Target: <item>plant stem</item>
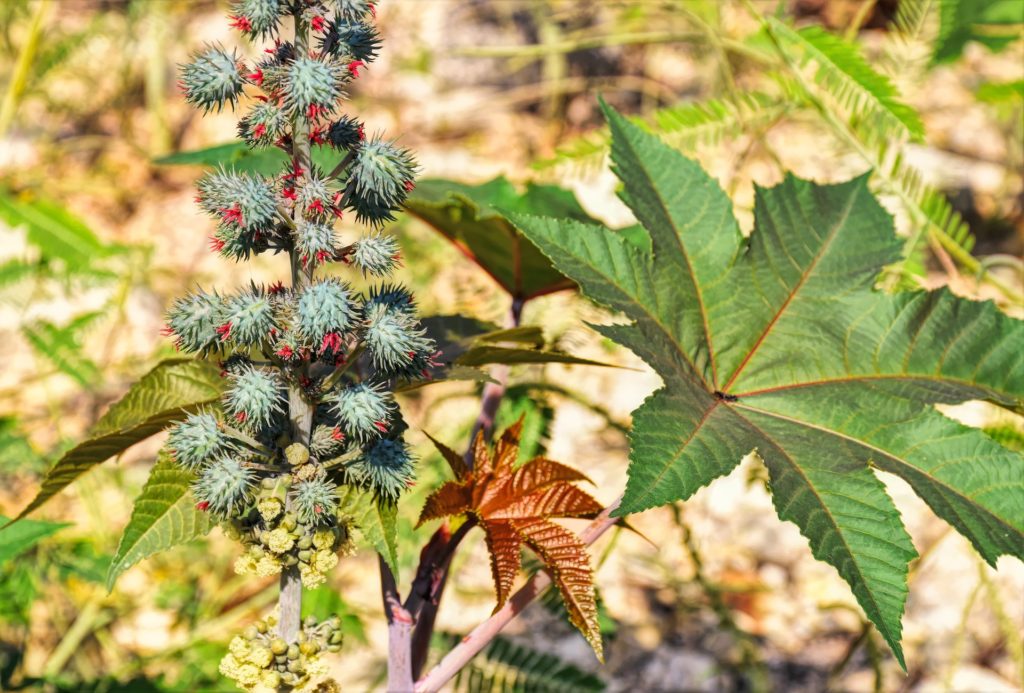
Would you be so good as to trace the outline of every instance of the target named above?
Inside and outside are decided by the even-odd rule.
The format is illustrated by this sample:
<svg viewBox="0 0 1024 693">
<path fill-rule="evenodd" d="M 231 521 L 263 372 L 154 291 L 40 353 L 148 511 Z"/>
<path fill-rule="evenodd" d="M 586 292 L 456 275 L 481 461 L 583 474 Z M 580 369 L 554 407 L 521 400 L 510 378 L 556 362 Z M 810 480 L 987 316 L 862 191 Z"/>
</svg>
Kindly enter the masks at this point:
<svg viewBox="0 0 1024 693">
<path fill-rule="evenodd" d="M 287 642 L 294 642 L 298 635 L 301 617 L 302 587 L 300 575 L 297 565 L 282 569 L 280 582 L 278 634 Z M 289 403 L 289 417 L 292 427 L 292 440 L 308 446 L 311 434 L 314 406 L 307 402 L 299 385 L 293 381 L 288 387 Z M 296 165 L 307 173 L 310 169 L 311 157 L 309 138 L 309 125 L 303 113 L 295 113 L 292 123 L 292 154 Z M 293 291 L 310 284 L 312 277 L 312 267 L 303 270 L 297 251 L 291 250 L 289 255 Z M 309 47 L 309 29 L 302 17 L 300 9 L 294 13 L 295 33 L 295 47 L 297 55 L 307 55 Z M 290 494 L 285 506 L 291 506 Z"/>
<path fill-rule="evenodd" d="M 435 693 L 460 670 L 495 637 L 504 627 L 552 584 L 550 576 L 545 571 L 540 571 L 512 596 L 502 608 L 478 626 L 446 655 L 439 664 L 415 684 L 414 693 Z M 609 517 L 621 501 L 621 497 L 604 509 L 580 534 L 579 538 L 587 545 L 593 544 L 601 535 L 618 522 L 618 518 Z"/>
</svg>

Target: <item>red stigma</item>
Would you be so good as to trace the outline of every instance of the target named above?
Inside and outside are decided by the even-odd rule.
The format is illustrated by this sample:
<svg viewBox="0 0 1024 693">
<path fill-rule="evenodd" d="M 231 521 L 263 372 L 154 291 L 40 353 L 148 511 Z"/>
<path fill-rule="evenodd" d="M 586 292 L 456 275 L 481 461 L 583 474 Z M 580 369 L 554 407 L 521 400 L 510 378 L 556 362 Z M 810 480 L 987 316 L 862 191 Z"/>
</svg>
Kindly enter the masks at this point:
<svg viewBox="0 0 1024 693">
<path fill-rule="evenodd" d="M 334 427 L 331 434 L 331 438 L 336 441 L 343 441 L 345 437 L 344 435 L 338 427 Z"/>
<path fill-rule="evenodd" d="M 308 210 L 312 210 L 320 214 L 324 214 L 325 211 L 323 205 L 322 201 L 319 199 L 317 199 L 308 205 Z"/>
<path fill-rule="evenodd" d="M 314 16 L 311 22 L 311 26 L 313 30 L 319 32 L 324 30 L 325 24 L 325 20 L 323 16 Z"/>
<path fill-rule="evenodd" d="M 207 501 L 202 501 L 197 503 L 195 507 L 199 510 L 204 512 L 208 510 L 210 503 Z"/>
<path fill-rule="evenodd" d="M 359 76 L 359 69 L 367 66 L 363 60 L 356 60 L 348 63 L 347 68 L 350 73 L 353 77 L 358 78 Z"/>
<path fill-rule="evenodd" d="M 253 136 L 256 138 L 260 138 L 264 137 L 267 131 L 265 124 L 259 123 L 253 130 Z"/>
<path fill-rule="evenodd" d="M 215 330 L 220 337 L 221 341 L 230 338 L 230 332 L 231 334 L 232 325 L 229 321 L 216 328 Z"/>
<path fill-rule="evenodd" d="M 285 188 L 282 192 L 283 197 L 290 200 L 295 201 L 297 200 L 297 193 L 294 187 L 288 187 L 290 188 Z"/>
<path fill-rule="evenodd" d="M 386 422 L 380 421 L 375 421 L 374 425 L 381 433 L 385 433 L 389 430 Z"/>
<path fill-rule="evenodd" d="M 264 78 L 262 69 L 258 68 L 256 71 L 248 75 L 248 78 L 258 86 L 262 86 Z"/>
<path fill-rule="evenodd" d="M 239 205 L 237 202 L 233 207 L 220 210 L 222 214 L 222 221 L 225 223 L 235 223 L 240 226 L 244 225 L 243 216 Z"/>
<path fill-rule="evenodd" d="M 315 505 L 314 506 L 314 513 L 319 514 L 323 512 L 321 505 L 317 504 Z"/>
<path fill-rule="evenodd" d="M 252 32 L 252 25 L 250 20 L 242 14 L 237 16 L 230 16 L 229 19 L 231 19 L 230 26 L 244 32 Z"/>
<path fill-rule="evenodd" d="M 415 189 L 415 184 L 412 180 L 408 180 L 404 182 L 404 186 L 406 191 L 410 192 Z"/>
<path fill-rule="evenodd" d="M 326 333 L 323 338 L 320 350 L 322 353 L 328 351 L 328 349 L 334 352 L 340 351 L 342 344 L 341 336 L 335 332 Z"/>
<path fill-rule="evenodd" d="M 160 335 L 168 337 L 174 335 L 174 329 L 169 325 L 165 325 L 160 331 Z"/>
<path fill-rule="evenodd" d="M 274 353 L 279 356 L 285 359 L 290 359 L 294 356 L 294 352 L 292 348 L 288 345 L 284 345 Z"/>
<path fill-rule="evenodd" d="M 246 411 L 240 411 L 233 416 L 239 423 L 244 422 L 248 419 Z"/>
<path fill-rule="evenodd" d="M 316 252 L 316 258 L 318 262 L 323 263 L 330 259 L 331 255 L 328 251 L 322 250 Z"/>
<path fill-rule="evenodd" d="M 272 294 L 277 294 L 285 292 L 285 288 L 282 281 L 278 281 L 268 287 L 268 292 Z"/>
<path fill-rule="evenodd" d="M 370 11 L 373 18 L 377 20 L 377 13 L 375 3 L 368 3 L 368 7 Z"/>
<path fill-rule="evenodd" d="M 365 131 L 364 126 L 361 122 L 358 128 L 358 136 L 360 140 L 365 140 Z"/>
</svg>

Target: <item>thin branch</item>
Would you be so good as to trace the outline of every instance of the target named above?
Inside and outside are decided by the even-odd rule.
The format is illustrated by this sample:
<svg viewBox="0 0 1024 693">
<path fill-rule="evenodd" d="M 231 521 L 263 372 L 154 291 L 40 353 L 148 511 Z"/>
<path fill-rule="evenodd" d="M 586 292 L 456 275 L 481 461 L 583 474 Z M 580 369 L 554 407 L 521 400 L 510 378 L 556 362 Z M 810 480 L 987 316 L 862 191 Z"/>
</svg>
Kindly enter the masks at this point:
<svg viewBox="0 0 1024 693">
<path fill-rule="evenodd" d="M 503 628 L 552 584 L 550 576 L 542 571 L 536 574 L 507 601 L 505 605 L 488 619 L 479 625 L 444 657 L 441 662 L 415 684 L 414 693 L 435 693 L 492 641 Z M 621 497 L 609 506 L 580 533 L 579 538 L 587 545 L 594 543 L 601 535 L 618 522 L 618 518 L 610 517 L 621 501 Z"/>
</svg>

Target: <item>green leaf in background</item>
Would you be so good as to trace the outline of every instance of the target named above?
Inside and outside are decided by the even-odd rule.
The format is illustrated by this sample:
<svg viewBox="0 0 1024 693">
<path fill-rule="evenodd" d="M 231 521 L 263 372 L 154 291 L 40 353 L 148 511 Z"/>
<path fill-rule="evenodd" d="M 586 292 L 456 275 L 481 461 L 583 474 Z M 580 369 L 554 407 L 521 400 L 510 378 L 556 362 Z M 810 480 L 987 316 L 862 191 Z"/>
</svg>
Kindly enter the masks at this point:
<svg viewBox="0 0 1024 693">
<path fill-rule="evenodd" d="M 932 62 L 936 64 L 953 61 L 958 58 L 969 41 L 979 42 L 991 50 L 998 51 L 1019 40 L 1024 29 L 1024 4 L 1019 0 L 940 0 L 939 5 L 940 24 L 938 37 L 935 42 Z"/>
<path fill-rule="evenodd" d="M 83 387 L 96 383 L 101 375 L 99 368 L 83 351 L 81 341 L 82 335 L 91 325 L 105 316 L 103 312 L 96 311 L 80 315 L 63 327 L 59 327 L 47 321 L 40 320 L 22 327 L 22 334 L 39 356 L 49 361 L 62 373 L 70 377 Z"/>
<path fill-rule="evenodd" d="M 81 272 L 94 273 L 92 266 L 96 260 L 122 252 L 124 247 L 104 243 L 79 219 L 60 206 L 48 200 L 14 196 L 7 190 L 0 188 L 0 218 L 13 228 L 20 227 L 26 228 L 28 242 L 38 247 L 44 261 L 60 261 L 69 272 Z"/>
<path fill-rule="evenodd" d="M 754 233 L 744 240 L 726 194 L 698 165 L 606 108 L 613 134 L 612 161 L 624 187 L 622 196 L 651 236 L 654 254 L 639 251 L 605 227 L 521 216 L 516 223 L 591 299 L 626 314 L 634 324 L 598 327 L 602 334 L 630 348 L 660 374 L 665 384 L 635 412 L 629 478 L 619 515 L 685 499 L 755 450 L 769 470 L 772 497 L 779 517 L 795 523 L 810 542 L 814 556 L 834 566 L 903 664 L 900 641 L 908 562 L 917 555 L 897 512 L 874 468 L 902 476 L 937 514 L 966 536 L 991 565 L 1004 553 L 1024 558 L 1024 457 L 937 412 L 932 404 L 984 399 L 1013 408 L 1024 400 L 1024 322 L 1005 316 L 994 304 L 959 299 L 946 290 L 888 295 L 871 289 L 881 269 L 898 258 L 900 247 L 891 219 L 869 192 L 864 177 L 828 187 L 790 177 L 772 189 L 757 189 Z"/>
<path fill-rule="evenodd" d="M 382 502 L 375 498 L 372 492 L 352 486 L 345 486 L 339 492 L 339 506 L 346 511 L 364 539 L 385 560 L 397 581 L 398 575 L 397 546 L 397 504 Z"/>
<path fill-rule="evenodd" d="M 605 682 L 596 674 L 584 671 L 551 653 L 538 651 L 516 644 L 507 638 L 498 636 L 464 668 L 459 671 L 452 684 L 452 690 L 461 693 L 481 693 L 493 691 L 501 691 L 541 693 L 600 693 L 606 689 Z M 437 638 L 443 642 L 447 650 L 455 646 L 462 639 L 453 634 L 438 634 Z"/>
<path fill-rule="evenodd" d="M 209 513 L 197 510 L 190 489 L 194 475 L 184 470 L 167 455 L 162 452 L 139 497 L 135 500 L 131 518 L 123 533 L 115 555 L 110 565 L 106 581 L 108 590 L 112 589 L 118 577 L 137 562 L 156 553 L 204 536 L 208 533 L 214 524 Z"/>
<path fill-rule="evenodd" d="M 12 526 L 7 526 L 0 530 L 0 566 L 13 559 L 30 548 L 43 539 L 70 525 L 69 523 L 61 523 L 33 520 L 26 520 Z M 0 524 L 6 525 L 9 519 L 0 515 Z"/>
<path fill-rule="evenodd" d="M 468 185 L 440 179 L 421 180 L 406 202 L 407 210 L 434 228 L 452 242 L 470 259 L 481 267 L 510 295 L 523 300 L 574 287 L 573 283 L 556 270 L 546 258 L 532 245 L 524 242 L 507 217 L 508 212 L 517 212 L 555 216 L 583 221 L 594 221 L 581 207 L 572 193 L 555 186 L 530 184 L 522 194 L 503 176 L 479 185 Z"/>
<path fill-rule="evenodd" d="M 37 495 L 15 519 L 19 520 L 42 505 L 88 470 L 162 430 L 168 425 L 183 418 L 188 413 L 218 401 L 223 385 L 217 367 L 209 363 L 185 359 L 163 361 L 133 385 L 121 400 L 114 404 L 92 429 L 89 438 L 65 453 L 48 472 Z"/>
<path fill-rule="evenodd" d="M 902 131 L 916 141 L 923 140 L 925 132 L 923 124 L 915 109 L 899 100 L 898 92 L 888 78 L 874 69 L 863 57 L 858 46 L 817 26 L 810 26 L 795 30 L 773 17 L 769 17 L 772 29 L 779 37 L 802 52 L 804 62 L 812 61 L 816 64 L 815 79 L 823 89 L 840 103 L 847 112 L 859 119 L 873 118 L 883 122 L 887 132 Z"/>
<path fill-rule="evenodd" d="M 288 156 L 280 149 L 272 148 L 257 150 L 250 149 L 244 142 L 235 141 L 202 149 L 176 153 L 158 158 L 153 162 L 159 165 L 193 165 L 207 167 L 223 166 L 236 171 L 254 173 L 268 176 L 277 175 L 289 162 Z M 331 171 L 341 160 L 343 156 L 328 147 L 314 147 L 312 153 L 313 162 L 324 171 Z"/>
</svg>

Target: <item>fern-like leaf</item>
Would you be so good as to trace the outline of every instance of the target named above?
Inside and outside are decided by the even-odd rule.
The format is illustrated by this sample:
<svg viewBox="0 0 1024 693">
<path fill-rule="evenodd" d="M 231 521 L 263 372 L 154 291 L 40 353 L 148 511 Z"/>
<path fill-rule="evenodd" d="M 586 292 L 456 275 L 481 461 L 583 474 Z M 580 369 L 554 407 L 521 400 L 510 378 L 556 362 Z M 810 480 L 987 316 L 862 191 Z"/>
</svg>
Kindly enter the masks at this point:
<svg viewBox="0 0 1024 693">
<path fill-rule="evenodd" d="M 887 77 L 874 70 L 862 56 L 857 46 L 816 26 L 811 26 L 796 30 L 775 18 L 768 17 L 771 28 L 782 41 L 798 50 L 804 65 L 813 62 L 816 66 L 814 78 L 817 84 L 852 118 L 872 121 L 889 136 L 908 136 L 916 141 L 924 138 L 924 127 L 917 112 L 911 107 L 899 100 L 897 90 Z"/>
<path fill-rule="evenodd" d="M 581 670 L 550 653 L 540 652 L 517 645 L 508 639 L 498 636 L 465 668 L 460 671 L 453 683 L 453 690 L 459 693 L 479 693 L 497 691 L 506 691 L 512 693 L 599 693 L 605 690 L 605 684 L 598 676 Z M 454 646 L 461 639 L 456 635 L 447 635 L 448 646 Z"/>
</svg>

